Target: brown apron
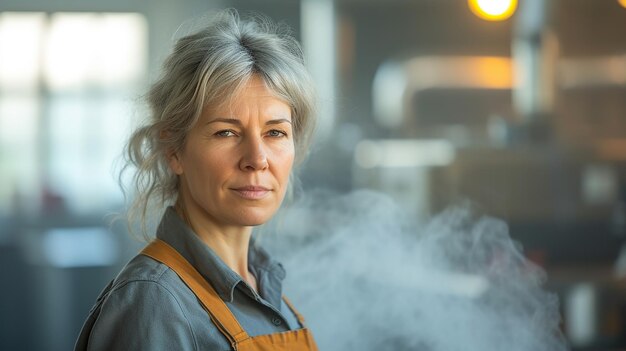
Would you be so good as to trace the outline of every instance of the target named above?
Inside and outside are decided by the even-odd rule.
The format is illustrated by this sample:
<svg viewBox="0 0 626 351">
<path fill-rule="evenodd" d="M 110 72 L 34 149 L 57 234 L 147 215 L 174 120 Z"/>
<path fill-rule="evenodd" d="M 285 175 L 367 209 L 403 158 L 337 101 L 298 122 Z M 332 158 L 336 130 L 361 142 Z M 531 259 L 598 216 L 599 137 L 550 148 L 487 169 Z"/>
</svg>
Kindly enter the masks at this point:
<svg viewBox="0 0 626 351">
<path fill-rule="evenodd" d="M 314 351 L 318 350 L 311 333 L 307 328 L 278 333 L 250 337 L 243 329 L 232 313 L 213 288 L 188 261 L 173 248 L 162 240 L 156 239 L 143 249 L 141 254 L 148 256 L 166 265 L 176 272 L 178 276 L 182 279 L 198 298 L 214 323 L 225 337 L 229 340 L 234 350 L 241 351 Z M 283 298 L 304 327 L 303 318 L 283 296 Z"/>
</svg>

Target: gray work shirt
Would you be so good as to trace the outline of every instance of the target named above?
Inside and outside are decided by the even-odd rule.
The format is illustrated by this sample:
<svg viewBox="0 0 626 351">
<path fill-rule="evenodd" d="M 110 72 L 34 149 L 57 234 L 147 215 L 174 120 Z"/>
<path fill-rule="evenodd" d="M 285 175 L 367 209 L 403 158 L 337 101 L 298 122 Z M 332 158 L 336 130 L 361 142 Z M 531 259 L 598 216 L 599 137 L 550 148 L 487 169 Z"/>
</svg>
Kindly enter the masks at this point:
<svg viewBox="0 0 626 351">
<path fill-rule="evenodd" d="M 194 294 L 170 267 L 143 255 L 136 255 L 102 292 L 90 312 L 76 343 L 75 350 L 232 350 L 231 345 L 214 324 Z M 271 259 L 264 250 L 251 243 L 249 253 L 249 269 L 257 279 L 259 293 L 255 292 L 241 277 L 227 266 L 181 219 L 171 207 L 165 211 L 156 236 L 176 249 L 214 288 L 247 333 L 251 336 L 276 333 L 301 328 L 295 316 L 282 299 L 282 282 L 286 272 L 279 263 Z"/>
</svg>

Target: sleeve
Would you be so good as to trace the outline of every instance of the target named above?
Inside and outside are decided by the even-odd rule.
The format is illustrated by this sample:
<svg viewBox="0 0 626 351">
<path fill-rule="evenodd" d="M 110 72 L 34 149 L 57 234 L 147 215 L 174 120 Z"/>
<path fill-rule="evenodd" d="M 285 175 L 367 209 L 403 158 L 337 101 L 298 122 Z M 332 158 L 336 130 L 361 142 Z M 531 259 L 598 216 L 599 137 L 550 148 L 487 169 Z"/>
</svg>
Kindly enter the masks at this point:
<svg viewBox="0 0 626 351">
<path fill-rule="evenodd" d="M 154 281 L 132 281 L 113 291 L 102 304 L 100 312 L 92 327 L 86 349 L 90 351 L 143 350 L 174 350 L 189 351 L 197 349 L 194 335 L 189 322 L 175 296 L 163 285 Z"/>
</svg>

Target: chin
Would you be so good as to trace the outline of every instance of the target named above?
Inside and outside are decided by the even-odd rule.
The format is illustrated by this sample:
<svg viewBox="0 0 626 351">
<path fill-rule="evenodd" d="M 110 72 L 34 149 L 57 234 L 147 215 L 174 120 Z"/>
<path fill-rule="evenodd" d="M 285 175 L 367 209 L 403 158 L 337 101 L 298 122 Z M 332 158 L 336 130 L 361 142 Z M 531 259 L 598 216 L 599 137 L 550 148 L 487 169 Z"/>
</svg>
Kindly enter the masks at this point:
<svg viewBox="0 0 626 351">
<path fill-rule="evenodd" d="M 270 220 L 275 212 L 276 211 L 263 211 L 254 210 L 250 211 L 244 211 L 239 218 L 235 218 L 238 225 L 245 226 L 258 226 L 264 224 Z"/>
</svg>

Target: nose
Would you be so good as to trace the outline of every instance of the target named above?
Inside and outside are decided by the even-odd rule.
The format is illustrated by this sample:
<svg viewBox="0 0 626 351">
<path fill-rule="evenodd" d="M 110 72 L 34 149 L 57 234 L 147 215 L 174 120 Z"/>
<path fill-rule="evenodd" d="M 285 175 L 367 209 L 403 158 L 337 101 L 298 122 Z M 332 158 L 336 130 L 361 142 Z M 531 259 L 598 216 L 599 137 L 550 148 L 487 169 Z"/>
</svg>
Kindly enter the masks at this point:
<svg viewBox="0 0 626 351">
<path fill-rule="evenodd" d="M 240 169 L 244 171 L 252 171 L 263 170 L 267 168 L 268 164 L 267 153 L 261 137 L 253 137 L 243 142 L 243 149 L 244 149 L 242 157 L 240 161 Z"/>
</svg>

